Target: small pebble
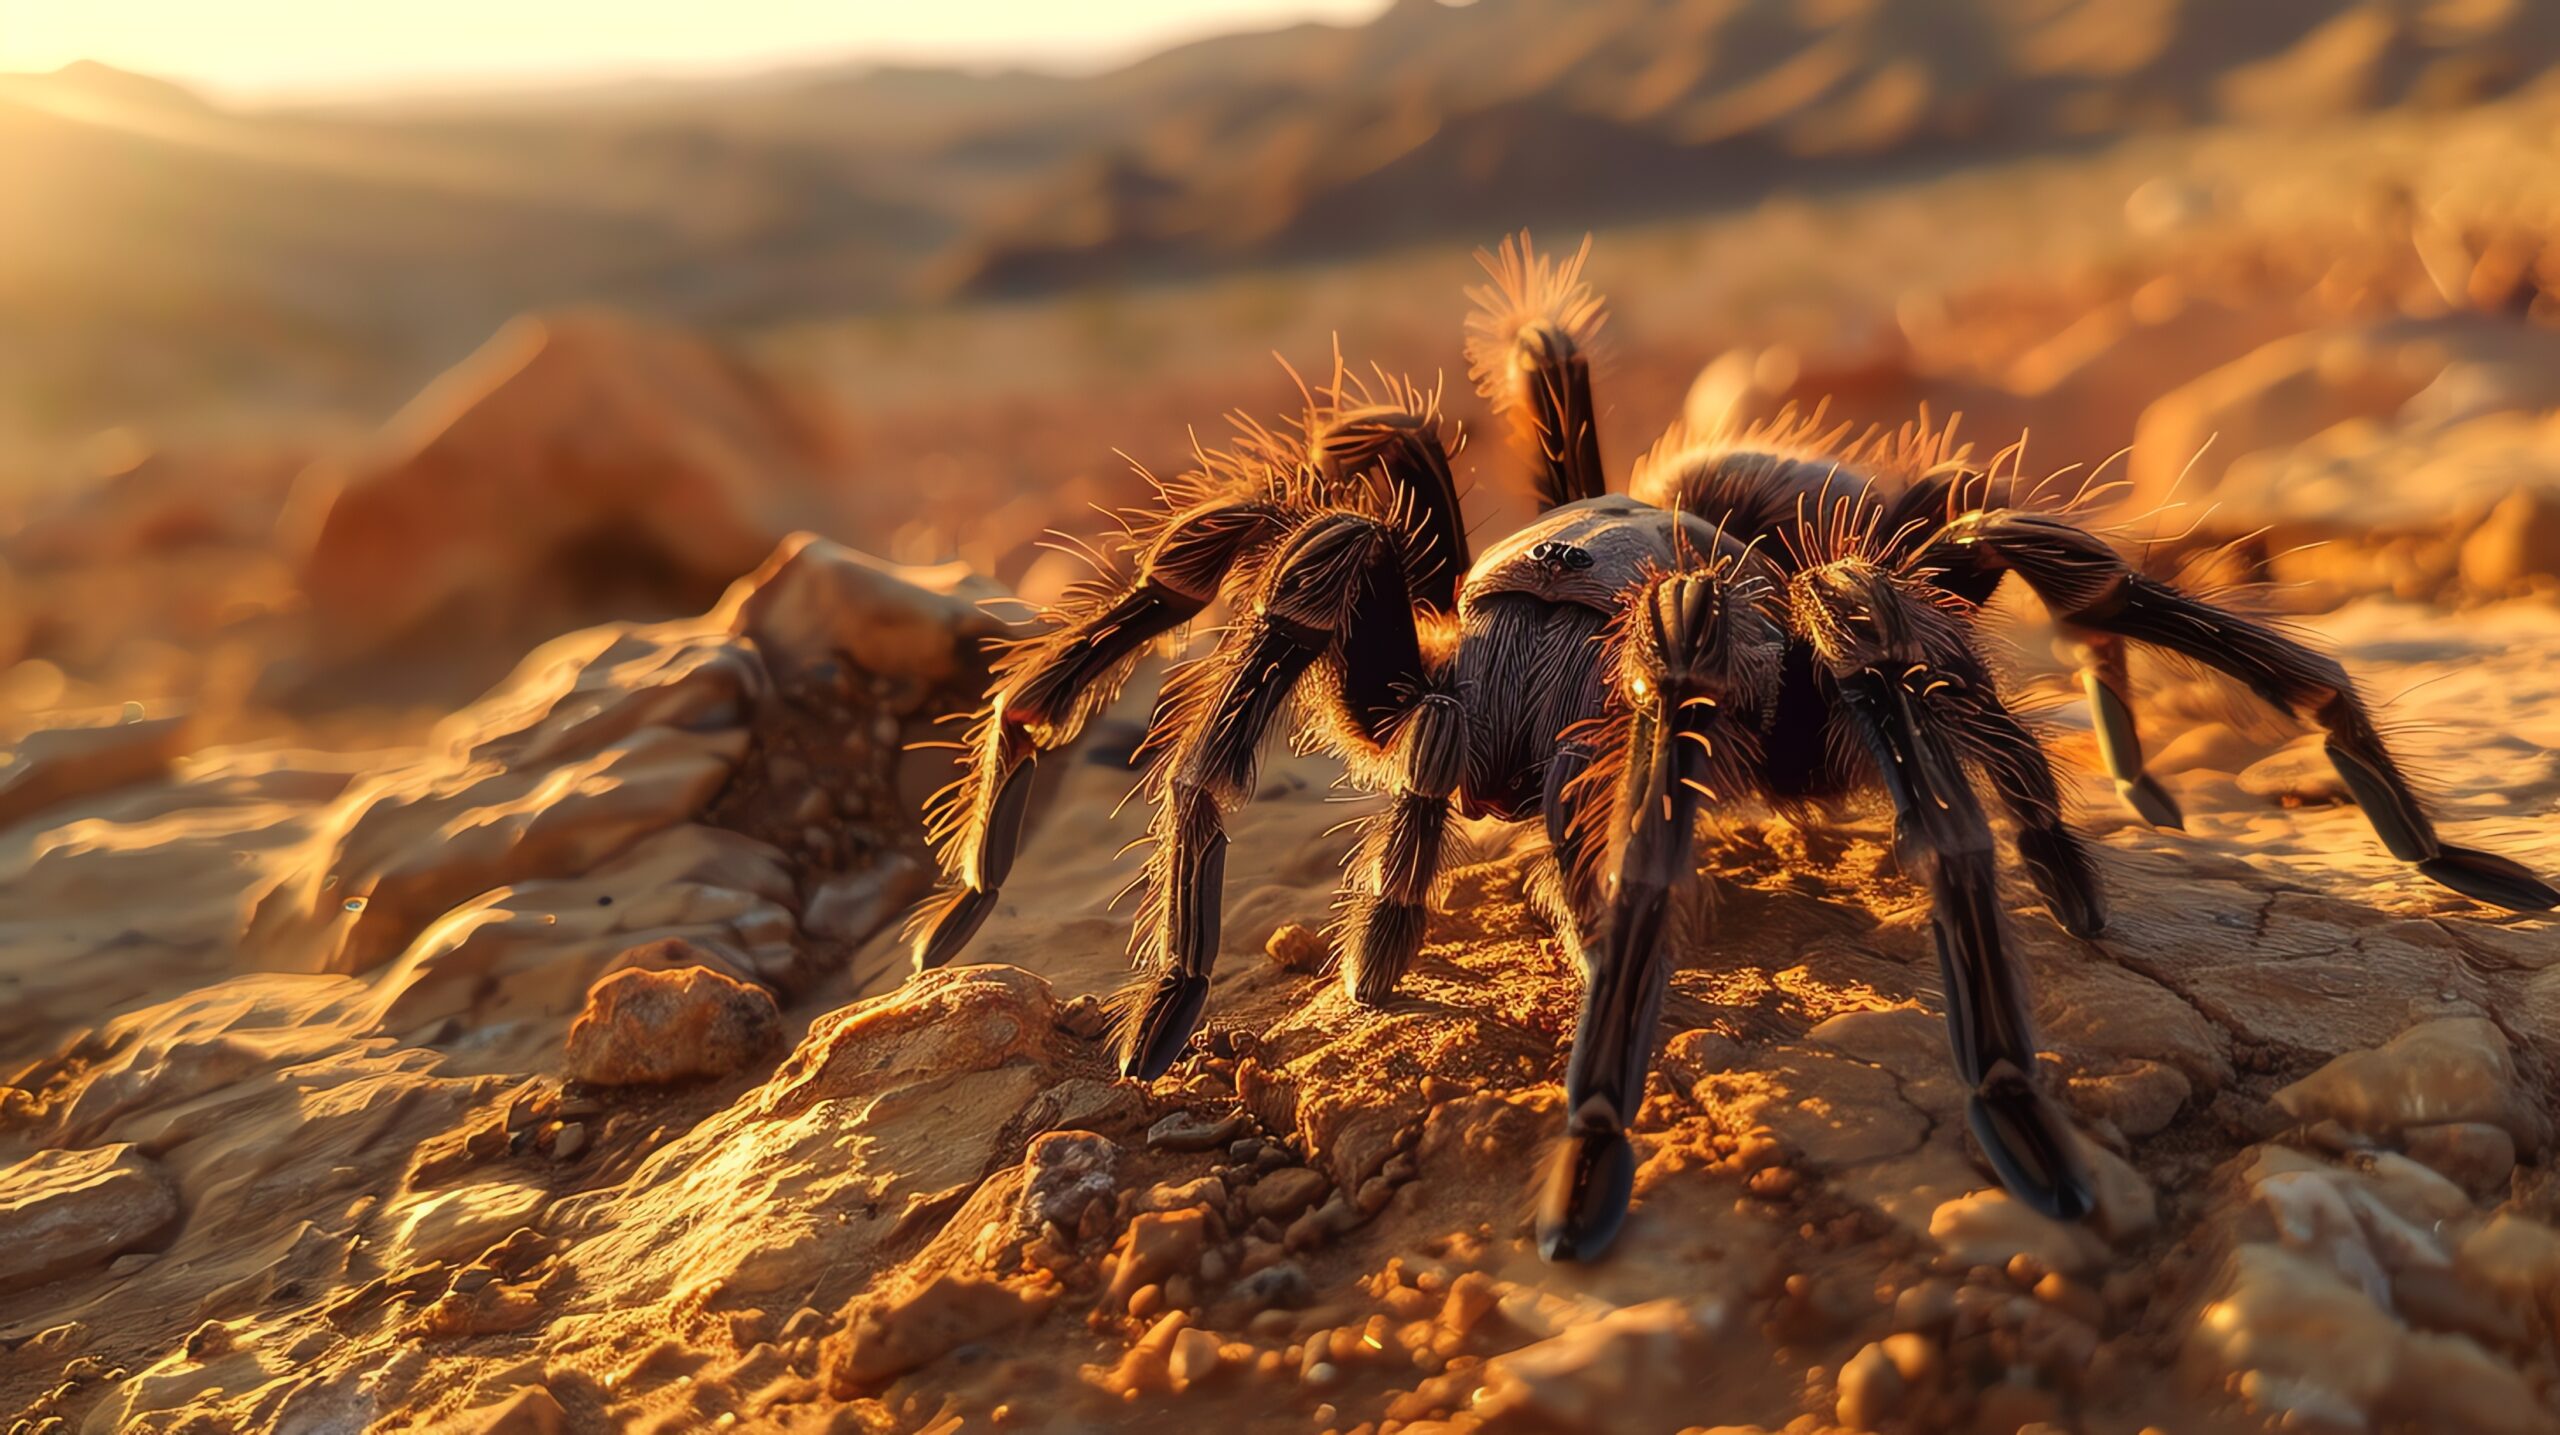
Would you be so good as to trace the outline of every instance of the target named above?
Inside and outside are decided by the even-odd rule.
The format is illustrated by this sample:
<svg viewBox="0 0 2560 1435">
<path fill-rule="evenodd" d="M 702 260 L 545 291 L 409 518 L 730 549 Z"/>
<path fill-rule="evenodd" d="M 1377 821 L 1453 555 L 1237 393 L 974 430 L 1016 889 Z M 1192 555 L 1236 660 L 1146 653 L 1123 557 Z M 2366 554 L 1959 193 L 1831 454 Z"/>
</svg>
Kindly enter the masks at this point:
<svg viewBox="0 0 2560 1435">
<path fill-rule="evenodd" d="M 1284 923 L 1266 941 L 1265 950 L 1270 959 L 1285 970 L 1303 974 L 1319 973 L 1326 964 L 1330 954 L 1329 946 L 1320 934 L 1298 923 Z"/>
<path fill-rule="evenodd" d="M 1943 1362 L 1941 1350 L 1935 1342 L 1919 1334 L 1901 1333 L 1886 1338 L 1879 1345 L 1908 1387 L 1922 1387 L 1935 1379 Z"/>
<path fill-rule="evenodd" d="M 1780 1166 L 1769 1166 L 1753 1172 L 1745 1184 L 1753 1196 L 1768 1200 L 1782 1200 L 1793 1194 L 1799 1186 L 1801 1179 L 1797 1171 L 1790 1167 Z"/>
<path fill-rule="evenodd" d="M 1213 1120 L 1189 1109 L 1168 1114 L 1148 1129 L 1147 1142 L 1149 1149 L 1182 1152 L 1204 1151 L 1224 1146 L 1242 1134 L 1247 1122 L 1240 1112 Z"/>
<path fill-rule="evenodd" d="M 2484 1123 L 2448 1123 L 2409 1127 L 2404 1134 L 2406 1154 L 2475 1194 L 2492 1192 L 2507 1185 L 2518 1163 L 2514 1138 L 2503 1128 Z"/>
<path fill-rule="evenodd" d="M 1860 1430 L 1873 1430 L 1901 1410 L 1906 1392 L 1905 1380 L 1883 1345 L 1870 1342 L 1843 1366 L 1838 1377 L 1837 1417 L 1843 1425 Z"/>
<path fill-rule="evenodd" d="M 1218 1373 L 1223 1365 L 1219 1341 L 1213 1332 L 1196 1328 L 1185 1328 L 1175 1336 L 1169 1367 L 1177 1391 L 1205 1381 Z"/>
<path fill-rule="evenodd" d="M 1295 1263 L 1283 1260 L 1257 1269 L 1236 1282 L 1232 1289 L 1235 1296 L 1257 1309 L 1298 1309 L 1312 1304 L 1315 1298 L 1313 1285 L 1301 1267 Z"/>
<path fill-rule="evenodd" d="M 1248 1209 L 1254 1216 L 1286 1221 L 1312 1206 L 1325 1195 L 1329 1183 L 1321 1173 L 1305 1167 L 1296 1167 L 1269 1173 L 1252 1187 L 1246 1197 Z"/>
<path fill-rule="evenodd" d="M 1901 1291 L 1895 1298 L 1893 1319 L 1896 1330 L 1907 1332 L 1943 1329 L 1956 1315 L 1956 1286 L 1940 1278 L 1922 1281 Z"/>
</svg>

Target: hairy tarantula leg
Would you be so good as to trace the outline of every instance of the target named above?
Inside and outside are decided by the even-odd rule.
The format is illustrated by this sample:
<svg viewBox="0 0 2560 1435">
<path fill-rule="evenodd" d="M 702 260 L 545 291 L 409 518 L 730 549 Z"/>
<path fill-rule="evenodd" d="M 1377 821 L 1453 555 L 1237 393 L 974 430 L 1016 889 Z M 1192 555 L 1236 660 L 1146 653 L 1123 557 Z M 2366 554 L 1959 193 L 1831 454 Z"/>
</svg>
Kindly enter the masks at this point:
<svg viewBox="0 0 2560 1435">
<path fill-rule="evenodd" d="M 2061 795 L 2048 754 L 2036 738 L 2002 702 L 1988 668 L 1960 637 L 1952 635 L 1922 646 L 1928 658 L 1905 665 L 1893 681 L 1925 706 L 1943 691 L 1947 726 L 1962 737 L 1961 755 L 1977 767 L 2019 827 L 2014 845 L 2021 863 L 2058 922 L 2068 932 L 2083 939 L 2096 936 L 2106 923 L 2106 903 L 2097 871 L 2081 842 L 2064 823 Z"/>
<path fill-rule="evenodd" d="M 987 706 L 971 731 L 963 775 L 934 815 L 945 874 L 943 889 L 921 906 L 910 927 L 918 970 L 940 967 L 962 950 L 987 917 L 1019 851 L 1037 753 L 1066 745 L 1115 693 L 1144 646 L 1197 615 L 1216 593 L 1224 577 L 1256 543 L 1269 539 L 1279 520 L 1268 503 L 1208 504 L 1172 519 L 1140 555 L 1137 578 L 1114 598 L 1094 603 L 1000 661 Z"/>
<path fill-rule="evenodd" d="M 2184 830 L 2183 811 L 2170 793 L 2145 769 L 2143 748 L 2132 705 L 2128 665 L 2123 638 L 2107 633 L 2084 631 L 2076 634 L 2080 660 L 2079 677 L 2089 702 L 2102 762 L 2125 806 L 2156 828 Z"/>
<path fill-rule="evenodd" d="M 1586 849 L 1591 835 L 1587 824 L 1574 823 L 1567 791 L 1591 766 L 1595 755 L 1589 742 L 1570 738 L 1560 743 L 1548 763 L 1542 787 L 1542 813 L 1559 880 L 1558 890 L 1562 918 L 1575 924 L 1577 935 L 1595 927 L 1597 914 L 1591 879 L 1595 868 Z"/>
<path fill-rule="evenodd" d="M 2014 843 L 2019 859 L 2058 922 L 2069 934 L 2086 939 L 2099 935 L 2106 923 L 2106 901 L 2096 870 L 2083 845 L 2063 821 L 2061 798 L 2048 755 L 2032 733 L 1996 699 L 1985 674 L 1976 668 L 1972 680 L 1978 684 L 1964 722 L 1976 760 L 2019 827 Z"/>
<path fill-rule="evenodd" d="M 1524 893 L 1533 908 L 1547 922 L 1563 949 L 1568 965 L 1586 976 L 1595 965 L 1594 943 L 1605 917 L 1598 895 L 1602 865 L 1593 850 L 1595 836 L 1605 845 L 1605 825 L 1578 819 L 1580 783 L 1598 758 L 1586 724 L 1603 716 L 1591 711 L 1570 725 L 1547 762 L 1541 782 L 1541 812 L 1549 849 L 1543 860 L 1531 865 Z"/>
<path fill-rule="evenodd" d="M 1389 807 L 1366 823 L 1345 884 L 1337 938 L 1345 987 L 1354 1000 L 1368 1005 L 1382 1004 L 1393 992 L 1423 941 L 1427 922 L 1426 902 L 1439 869 L 1451 801 L 1465 767 L 1467 720 L 1456 698 L 1442 691 L 1422 695 L 1396 731 L 1389 757 L 1395 776 Z"/>
<path fill-rule="evenodd" d="M 2077 1219 L 2095 1203 L 2074 1130 L 2033 1078 L 2037 1053 L 2020 977 L 2005 947 L 1991 832 L 1963 759 L 1981 755 L 1993 777 L 2015 777 L 2017 765 L 1974 741 L 1989 689 L 1961 623 L 1896 573 L 1850 557 L 1803 570 L 1789 581 L 1795 621 L 1836 687 L 1840 706 L 1896 811 L 1896 849 L 1932 896 L 1931 923 L 1944 984 L 1953 1056 L 1972 1089 L 1968 1122 L 2004 1186 L 2019 1200 L 2057 1219 Z M 1930 680 L 1932 669 L 1955 674 L 1962 683 Z"/>
<path fill-rule="evenodd" d="M 2032 1080 L 2036 1048 L 2016 972 L 2004 949 L 1990 830 L 1948 738 L 1931 723 L 1923 700 L 1888 673 L 1868 668 L 1839 676 L 1840 694 L 1896 808 L 1900 841 L 1925 874 L 1932 896 L 1932 927 L 1948 1004 L 1951 1043 L 1961 1074 L 1975 1087 L 1967 1108 L 1969 1124 L 2008 1191 L 2056 1219 L 2078 1219 L 2094 1207 L 2093 1190 L 2068 1123 Z"/>
<path fill-rule="evenodd" d="M 1609 846 L 1602 875 L 1590 879 L 1603 912 L 1597 943 L 1585 952 L 1585 990 L 1565 1074 L 1566 1132 L 1543 1177 L 1537 1218 L 1540 1248 L 1547 1260 L 1586 1260 L 1607 1248 L 1624 1222 L 1636 1165 L 1627 1131 L 1640 1104 L 1658 1033 L 1660 1011 L 1676 955 L 1671 923 L 1697 885 L 1695 835 L 1698 815 L 1752 733 L 1719 705 L 1734 698 L 1736 673 L 1758 659 L 1773 667 L 1780 638 L 1774 623 L 1715 575 L 1678 572 L 1636 589 L 1622 624 L 1618 648 L 1618 696 L 1628 714 L 1614 792 L 1596 794 L 1583 782 L 1569 795 L 1579 809 L 1567 832 L 1579 836 L 1602 813 Z"/>
<path fill-rule="evenodd" d="M 1467 357 L 1477 389 L 1507 421 L 1512 446 L 1529 465 L 1540 511 L 1606 493 L 1590 377 L 1592 353 L 1605 318 L 1604 304 L 1580 276 L 1590 243 L 1564 261 L 1535 253 L 1524 235 L 1503 241 L 1498 253 L 1477 252 L 1493 283 L 1467 291 L 1477 308 L 1468 321 Z"/>
<path fill-rule="evenodd" d="M 1406 514 L 1418 541 L 1410 578 L 1412 595 L 1442 613 L 1455 613 L 1459 586 L 1473 559 L 1448 446 L 1441 435 L 1436 396 L 1398 387 L 1403 402 L 1365 405 L 1336 411 L 1319 421 L 1311 417 L 1307 443 L 1309 460 L 1329 477 L 1342 482 L 1372 473 L 1384 482 L 1390 506 Z"/>
<path fill-rule="evenodd" d="M 1548 859 L 1533 868 L 1526 895 L 1552 927 L 1573 966 L 1588 971 L 1594 936 L 1605 922 L 1598 894 L 1601 874 L 1593 839 L 1608 835 L 1587 820 L 1577 820 L 1576 786 L 1599 758 L 1594 743 L 1606 716 L 1607 687 L 1596 682 L 1584 696 L 1578 716 L 1568 724 L 1546 766 L 1541 783 L 1541 812 L 1549 842 Z"/>
<path fill-rule="evenodd" d="M 1220 937 L 1225 834 L 1222 813 L 1241 807 L 1253 791 L 1262 742 L 1299 681 L 1337 643 L 1349 643 L 1352 621 L 1376 595 L 1403 593 L 1403 558 L 1394 529 L 1367 515 L 1337 511 L 1317 514 L 1298 527 L 1275 551 L 1238 624 L 1213 653 L 1175 672 L 1159 710 L 1165 749 L 1152 780 L 1159 805 L 1154 852 L 1144 876 L 1145 906 L 1133 943 L 1143 971 L 1126 993 L 1120 1050 L 1124 1074 L 1152 1080 L 1176 1060 L 1201 1016 Z"/>
<path fill-rule="evenodd" d="M 1222 928 L 1222 898 L 1227 838 L 1216 798 L 1204 787 L 1177 780 L 1165 800 L 1155 828 L 1156 852 L 1149 871 L 1151 915 L 1139 936 L 1154 947 L 1149 970 L 1123 994 L 1129 1021 L 1120 1036 L 1122 1074 L 1152 1080 L 1176 1061 L 1203 1013 Z"/>
<path fill-rule="evenodd" d="M 2386 746 L 2346 671 L 2335 660 L 2258 623 L 2207 604 L 2133 570 L 2103 540 L 2061 522 L 2028 513 L 1996 512 L 1970 515 L 1949 529 L 1945 542 L 1978 546 L 2025 578 L 2063 622 L 2170 649 L 2241 680 L 2265 702 L 2318 724 L 2326 733 L 2326 753 L 2389 852 L 2439 884 L 2489 904 L 2527 912 L 2560 907 L 2560 889 L 2508 858 L 2443 842 Z"/>
</svg>

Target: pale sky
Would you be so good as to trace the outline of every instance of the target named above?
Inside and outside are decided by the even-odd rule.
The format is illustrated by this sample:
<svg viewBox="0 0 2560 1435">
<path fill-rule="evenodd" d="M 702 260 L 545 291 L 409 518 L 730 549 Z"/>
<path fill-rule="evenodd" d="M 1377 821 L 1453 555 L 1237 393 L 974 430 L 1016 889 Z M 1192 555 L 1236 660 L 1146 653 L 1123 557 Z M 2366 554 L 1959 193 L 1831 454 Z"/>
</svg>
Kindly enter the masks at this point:
<svg viewBox="0 0 2560 1435">
<path fill-rule="evenodd" d="M 203 0 L 0 0 L 0 73 L 49 70 L 82 58 L 181 81 L 238 100 L 331 97 L 651 75 L 714 75 L 843 60 L 1024 62 L 1051 68 L 1091 68 L 1183 40 L 1314 17 L 1356 22 L 1382 11 L 1386 0 L 791 0 Z"/>
</svg>

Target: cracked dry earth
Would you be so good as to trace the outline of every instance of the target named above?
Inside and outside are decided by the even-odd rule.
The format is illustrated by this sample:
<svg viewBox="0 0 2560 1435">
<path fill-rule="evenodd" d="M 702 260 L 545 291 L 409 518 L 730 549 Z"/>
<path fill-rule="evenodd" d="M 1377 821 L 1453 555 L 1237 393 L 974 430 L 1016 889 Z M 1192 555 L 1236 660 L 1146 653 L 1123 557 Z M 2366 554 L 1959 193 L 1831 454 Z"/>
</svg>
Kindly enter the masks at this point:
<svg viewBox="0 0 2560 1435">
<path fill-rule="evenodd" d="M 268 946 L 188 945 L 146 911 L 88 928 L 67 975 L 9 970 L 51 1024 L 8 1095 L 6 1198 L 76 1225 L 78 1256 L 0 1285 L 0 1411 L 30 1430 L 1114 1429 L 2132 1431 L 2560 1431 L 2560 1197 L 2550 1123 L 2560 1045 L 2560 937 L 2549 920 L 2488 912 L 2393 865 L 2300 743 L 2224 723 L 2224 695 L 2164 673 L 2147 702 L 2158 769 L 2192 814 L 2186 836 L 2129 826 L 2090 777 L 2081 802 L 2114 898 L 2107 936 L 2075 942 L 2031 904 L 2013 910 L 2057 1087 L 2080 1116 L 2105 1193 L 2089 1228 L 2049 1224 L 1993 1191 L 1964 1134 L 1920 896 L 1892 871 L 1881 813 L 1848 810 L 1814 828 L 1741 814 L 1702 848 L 1716 916 L 1674 983 L 1629 1226 L 1603 1262 L 1549 1267 L 1528 1246 L 1528 1176 L 1554 1124 L 1576 981 L 1521 897 L 1528 853 L 1482 831 L 1397 1002 L 1357 1009 L 1316 969 L 1346 809 L 1322 760 L 1275 755 L 1232 834 L 1226 950 L 1198 1051 L 1152 1088 L 1111 1079 L 1097 998 L 1121 981 L 1128 773 L 1109 763 L 1144 695 L 1059 775 L 1003 905 L 961 966 L 902 983 L 905 959 L 825 874 L 854 864 L 801 831 L 797 807 L 847 774 L 803 758 L 830 720 L 787 710 L 810 641 L 711 644 L 768 675 L 703 699 L 662 680 L 682 627 L 661 625 L 583 669 L 625 743 L 713 749 L 683 794 L 615 805 L 594 738 L 556 706 L 487 761 L 526 768 L 499 829 L 469 881 L 421 882 L 431 846 L 411 835 L 376 935 L 308 944 L 282 914 L 327 912 L 310 859 L 217 837 L 212 797 L 128 792 L 117 817 L 50 813 L 14 828 L 18 932 L 43 922 L 35 901 L 160 843 L 171 906 L 264 919 Z M 2452 834 L 2560 871 L 2560 623 L 2532 602 L 2450 612 L 2367 598 L 2310 623 L 2402 718 Z M 566 1036 L 576 1018 L 602 1042 L 649 995 L 672 1006 L 685 1051 L 727 1051 L 675 1084 L 617 1085 Z M 523 858 L 504 833 L 595 831 L 599 803 L 637 829 Z M 126 950 L 172 985 L 81 1005 Z M 2066 767 L 2095 770 L 2076 708 L 2049 713 Z M 216 901 L 244 864 L 303 903 Z M 716 970 L 616 1002 L 586 984 L 675 980 L 693 952 Z M 595 895 L 684 907 L 600 928 Z M 482 942 L 455 940 L 456 913 L 516 912 Z M 490 773 L 461 763 L 413 784 L 446 795 Z M 222 966 L 293 949 L 312 975 Z M 502 693 L 456 722 L 525 723 Z"/>
</svg>

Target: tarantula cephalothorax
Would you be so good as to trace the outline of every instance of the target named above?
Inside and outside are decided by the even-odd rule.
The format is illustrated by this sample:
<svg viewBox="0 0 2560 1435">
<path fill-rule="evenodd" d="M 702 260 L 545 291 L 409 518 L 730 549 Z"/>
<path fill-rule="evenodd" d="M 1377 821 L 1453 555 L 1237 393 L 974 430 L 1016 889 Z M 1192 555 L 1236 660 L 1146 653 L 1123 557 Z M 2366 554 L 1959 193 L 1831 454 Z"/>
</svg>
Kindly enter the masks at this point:
<svg viewBox="0 0 2560 1435">
<path fill-rule="evenodd" d="M 1015 859 L 1036 757 L 1066 743 L 1115 693 L 1143 648 L 1224 596 L 1235 613 L 1213 651 L 1172 671 L 1149 734 L 1152 841 L 1119 1039 L 1124 1070 L 1152 1078 L 1174 1062 L 1200 1019 L 1219 942 L 1225 817 L 1253 793 L 1258 749 L 1293 697 L 1311 734 L 1386 800 L 1362 825 L 1333 934 L 1344 983 L 1361 1003 L 1386 1001 L 1419 947 L 1452 813 L 1543 821 L 1554 855 L 1538 867 L 1543 902 L 1586 981 L 1565 1075 L 1566 1136 L 1541 1176 L 1538 1237 L 1550 1259 L 1597 1254 L 1623 1221 L 1636 1163 L 1625 1131 L 1642 1097 L 1664 991 L 1697 904 L 1696 822 L 1705 806 L 1753 800 L 1787 807 L 1862 789 L 1890 799 L 1904 869 L 1929 889 L 1956 1063 L 1970 1087 L 1969 1124 L 2003 1184 L 2042 1212 L 2076 1218 L 2093 1199 L 2072 1130 L 2033 1078 L 2036 1049 L 2016 964 L 2005 953 L 1988 802 L 2009 817 L 2018 861 L 2062 927 L 2088 938 L 2104 925 L 2104 900 L 2089 856 L 2066 826 L 2048 755 L 2004 703 L 1976 643 L 1975 611 L 2014 572 L 2080 641 L 2102 755 L 2122 795 L 2148 821 L 2179 826 L 2178 808 L 2145 772 L 2125 675 L 2125 642 L 2152 644 L 2233 676 L 2265 701 L 2326 729 L 2328 754 L 2389 850 L 2441 884 L 2501 907 L 2549 909 L 2560 892 L 2514 862 L 2441 841 L 2339 664 L 2284 636 L 2141 574 L 2091 534 L 2033 506 L 2032 490 L 1919 426 L 1846 444 L 1806 423 L 1657 445 L 1622 496 L 1606 492 L 1594 422 L 1589 358 L 1603 309 L 1571 261 L 1535 257 L 1524 239 L 1493 256 L 1468 329 L 1471 370 L 1532 472 L 1542 516 L 1472 559 L 1435 396 L 1389 380 L 1374 391 L 1339 377 L 1288 433 L 1239 419 L 1240 439 L 1161 492 L 1098 577 L 1049 612 L 1046 630 L 1005 655 L 934 819 L 947 881 L 914 922 L 919 966 L 947 962 L 980 926 Z"/>
</svg>

